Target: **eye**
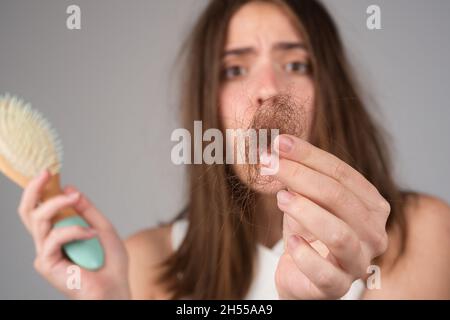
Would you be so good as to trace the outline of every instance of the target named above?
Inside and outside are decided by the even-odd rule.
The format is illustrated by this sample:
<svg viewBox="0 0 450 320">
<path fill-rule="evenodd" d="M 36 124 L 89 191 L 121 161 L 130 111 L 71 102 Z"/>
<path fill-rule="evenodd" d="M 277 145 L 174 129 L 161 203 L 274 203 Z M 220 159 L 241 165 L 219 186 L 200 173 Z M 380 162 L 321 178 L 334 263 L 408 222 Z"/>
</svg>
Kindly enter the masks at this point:
<svg viewBox="0 0 450 320">
<path fill-rule="evenodd" d="M 309 74 L 310 72 L 310 65 L 307 63 L 296 61 L 292 62 L 291 62 L 285 65 L 285 70 L 288 72 L 300 74 Z"/>
<path fill-rule="evenodd" d="M 224 69 L 222 75 L 224 80 L 229 80 L 242 76 L 246 74 L 246 69 L 240 66 L 236 65 L 235 66 L 231 66 Z"/>
</svg>

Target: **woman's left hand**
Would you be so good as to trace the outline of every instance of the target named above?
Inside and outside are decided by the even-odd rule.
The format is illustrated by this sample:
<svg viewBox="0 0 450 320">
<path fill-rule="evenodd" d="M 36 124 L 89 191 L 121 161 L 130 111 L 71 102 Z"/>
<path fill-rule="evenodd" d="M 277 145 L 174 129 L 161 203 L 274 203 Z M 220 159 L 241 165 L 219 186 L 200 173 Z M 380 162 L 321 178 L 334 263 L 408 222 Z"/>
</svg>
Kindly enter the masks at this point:
<svg viewBox="0 0 450 320">
<path fill-rule="evenodd" d="M 387 250 L 388 239 L 385 227 L 390 211 L 390 205 L 380 194 L 377 189 L 356 170 L 333 155 L 318 148 L 303 140 L 290 135 L 280 135 L 274 143 L 275 149 L 279 151 L 279 167 L 274 177 L 286 186 L 289 191 L 282 190 L 277 193 L 278 207 L 284 212 L 283 225 L 283 235 L 285 242 L 285 251 L 278 264 L 275 279 L 279 297 L 283 299 L 338 299 L 347 292 L 355 279 L 364 277 L 372 260 Z M 317 240 L 326 246 L 327 253 L 321 255 L 310 244 Z M 265 165 L 271 165 L 266 161 Z"/>
</svg>

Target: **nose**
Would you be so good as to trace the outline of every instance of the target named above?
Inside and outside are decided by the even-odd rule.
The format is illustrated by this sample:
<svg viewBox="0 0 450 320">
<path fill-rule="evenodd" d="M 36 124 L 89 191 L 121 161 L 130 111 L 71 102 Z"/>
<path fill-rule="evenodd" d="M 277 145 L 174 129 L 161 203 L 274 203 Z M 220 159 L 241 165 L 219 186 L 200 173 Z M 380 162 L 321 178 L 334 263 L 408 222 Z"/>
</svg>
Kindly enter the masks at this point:
<svg viewBox="0 0 450 320">
<path fill-rule="evenodd" d="M 258 78 L 255 95 L 254 98 L 254 102 L 257 106 L 261 106 L 264 101 L 277 94 L 279 90 L 278 86 L 276 73 L 274 69 L 271 65 L 267 65 L 269 66 L 264 67 L 260 74 Z"/>
</svg>

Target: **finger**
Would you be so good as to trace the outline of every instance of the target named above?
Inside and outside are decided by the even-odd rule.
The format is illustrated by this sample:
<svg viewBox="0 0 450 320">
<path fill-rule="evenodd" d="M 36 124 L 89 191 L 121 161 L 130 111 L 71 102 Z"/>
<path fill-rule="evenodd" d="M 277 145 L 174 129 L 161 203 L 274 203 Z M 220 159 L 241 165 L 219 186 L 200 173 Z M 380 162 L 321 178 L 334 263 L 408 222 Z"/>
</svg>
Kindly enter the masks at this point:
<svg viewBox="0 0 450 320">
<path fill-rule="evenodd" d="M 360 241 L 357 235 L 347 224 L 312 201 L 308 198 L 282 190 L 277 193 L 278 205 L 283 212 L 291 217 L 305 228 L 317 239 L 323 242 L 342 268 L 356 277 L 359 277 L 363 275 L 369 262 L 364 257 Z"/>
<path fill-rule="evenodd" d="M 304 239 L 309 242 L 312 242 L 318 239 L 310 232 L 299 222 L 289 215 L 290 214 L 283 213 L 283 237 L 284 241 L 285 247 L 286 250 L 287 239 L 288 239 L 290 235 L 299 235 Z"/>
<path fill-rule="evenodd" d="M 53 228 L 52 230 L 46 239 L 43 248 L 41 257 L 43 261 L 51 262 L 53 261 L 57 261 L 62 258 L 62 253 L 61 249 L 64 244 L 72 242 L 72 241 L 89 239 L 96 236 L 97 232 L 91 228 L 86 228 L 79 226 L 71 226 L 69 227 L 61 227 Z"/>
<path fill-rule="evenodd" d="M 43 190 L 50 177 L 50 176 L 47 170 L 44 170 L 43 172 L 31 180 L 23 191 L 21 199 L 18 210 L 20 216 L 24 224 L 29 230 L 28 214 L 37 206 L 41 196 Z"/>
<path fill-rule="evenodd" d="M 113 230 L 114 228 L 110 222 L 105 218 L 86 196 L 73 186 L 68 186 L 63 189 L 64 193 L 69 194 L 76 192 L 80 192 L 80 197 L 79 201 L 75 204 L 74 208 L 90 225 L 98 230 Z"/>
<path fill-rule="evenodd" d="M 61 195 L 55 196 L 42 203 L 30 216 L 32 234 L 37 246 L 37 250 L 39 251 L 42 243 L 47 236 L 50 231 L 52 227 L 52 220 L 55 216 L 59 214 L 62 209 L 73 206 L 79 199 L 80 196 L 79 193 L 74 193 L 69 195 Z"/>
<path fill-rule="evenodd" d="M 383 212 L 390 212 L 390 205 L 380 194 L 376 188 L 359 172 L 337 157 L 311 144 L 306 141 L 291 135 L 282 134 L 274 139 L 274 148 L 278 151 L 280 156 L 290 160 L 295 161 L 332 178 L 343 185 L 356 195 L 372 210 L 380 210 Z"/>
<path fill-rule="evenodd" d="M 280 159 L 279 169 L 275 176 L 283 184 L 287 186 L 291 190 L 308 198 L 346 222 L 361 235 L 368 233 L 373 226 L 379 224 L 371 223 L 379 218 L 367 209 L 365 205 L 351 192 L 343 185 L 331 178 L 310 168 L 296 162 L 285 159 Z"/>
<path fill-rule="evenodd" d="M 351 285 L 353 278 L 332 264 L 332 263 L 321 256 L 304 240 L 297 236 L 294 235 L 289 237 L 288 242 L 288 247 L 289 253 L 292 257 L 296 265 L 301 272 L 307 276 L 317 289 L 316 292 L 311 293 L 318 298 L 338 298 L 342 296 L 347 292 Z"/>
</svg>

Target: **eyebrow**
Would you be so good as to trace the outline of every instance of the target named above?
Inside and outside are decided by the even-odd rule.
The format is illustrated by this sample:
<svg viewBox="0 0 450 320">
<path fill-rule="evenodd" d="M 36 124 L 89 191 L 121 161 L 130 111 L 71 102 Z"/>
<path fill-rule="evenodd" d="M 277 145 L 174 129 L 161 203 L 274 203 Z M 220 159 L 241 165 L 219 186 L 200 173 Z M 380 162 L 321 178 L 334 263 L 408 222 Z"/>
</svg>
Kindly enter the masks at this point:
<svg viewBox="0 0 450 320">
<path fill-rule="evenodd" d="M 280 43 L 276 43 L 273 47 L 273 50 L 281 51 L 285 51 L 297 49 L 306 50 L 306 46 L 303 43 L 299 42 L 278 42 Z M 244 55 L 248 54 L 255 53 L 255 49 L 252 47 L 241 47 L 243 48 L 238 48 L 226 50 L 223 54 L 223 57 L 233 55 Z"/>
<path fill-rule="evenodd" d="M 277 43 L 274 47 L 279 50 L 286 50 L 299 49 L 306 50 L 306 46 L 303 43 L 299 42 L 279 42 L 281 43 Z"/>
</svg>

